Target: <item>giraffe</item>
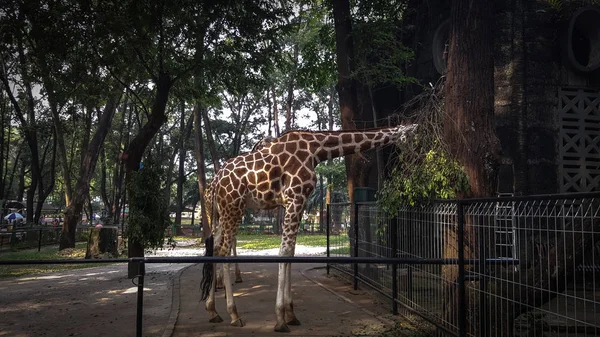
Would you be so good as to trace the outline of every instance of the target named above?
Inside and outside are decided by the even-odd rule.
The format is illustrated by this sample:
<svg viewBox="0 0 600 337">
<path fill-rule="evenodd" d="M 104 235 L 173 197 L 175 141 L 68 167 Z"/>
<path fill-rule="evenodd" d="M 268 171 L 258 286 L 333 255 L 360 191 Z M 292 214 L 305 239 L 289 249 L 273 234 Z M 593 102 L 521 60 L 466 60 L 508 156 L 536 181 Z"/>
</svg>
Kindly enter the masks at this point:
<svg viewBox="0 0 600 337">
<path fill-rule="evenodd" d="M 402 142 L 416 129 L 417 124 L 393 127 L 368 129 L 359 131 L 289 131 L 277 138 L 264 141 L 250 152 L 228 160 L 217 173 L 211 184 L 210 193 L 207 197 L 207 212 L 211 213 L 212 235 L 206 241 L 206 256 L 229 256 L 245 208 L 270 209 L 280 206 L 284 206 L 285 212 L 279 256 L 294 256 L 297 235 L 301 215 L 307 200 L 317 184 L 314 169 L 318 163 L 325 160 L 356 153 L 395 142 Z M 300 325 L 299 321 L 294 313 L 291 289 L 291 263 L 280 263 L 278 270 L 278 281 L 275 311 L 277 320 L 274 330 L 280 332 L 290 332 L 289 325 Z M 206 300 L 205 307 L 209 314 L 211 322 L 223 322 L 215 307 L 215 276 L 213 264 L 205 263 L 203 268 L 202 289 L 202 300 Z M 228 312 L 233 326 L 244 326 L 236 307 L 231 286 L 228 263 L 223 263 L 223 278 Z"/>
</svg>

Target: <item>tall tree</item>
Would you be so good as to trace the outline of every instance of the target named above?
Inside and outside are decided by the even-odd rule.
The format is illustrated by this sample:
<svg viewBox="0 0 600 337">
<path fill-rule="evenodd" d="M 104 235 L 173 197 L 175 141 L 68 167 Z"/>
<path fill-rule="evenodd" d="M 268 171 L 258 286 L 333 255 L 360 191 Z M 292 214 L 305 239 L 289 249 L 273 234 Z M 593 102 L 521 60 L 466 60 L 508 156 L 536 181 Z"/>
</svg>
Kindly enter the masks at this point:
<svg viewBox="0 0 600 337">
<path fill-rule="evenodd" d="M 71 248 L 75 246 L 75 234 L 77 225 L 81 217 L 84 204 L 89 198 L 89 189 L 91 180 L 106 136 L 111 127 L 113 117 L 117 107 L 121 91 L 119 85 L 117 89 L 112 91 L 113 97 L 111 97 L 105 106 L 94 134 L 86 149 L 86 151 L 80 166 L 77 180 L 71 202 L 66 209 L 59 249 Z"/>
<path fill-rule="evenodd" d="M 470 196 L 492 196 L 496 190 L 496 171 L 498 166 L 500 146 L 495 132 L 494 119 L 494 67 L 493 44 L 494 1 L 490 0 L 473 1 L 467 0 L 453 0 L 451 5 L 449 54 L 448 59 L 445 92 L 445 107 L 444 134 L 450 150 L 464 169 L 469 179 L 470 187 Z M 464 250 L 465 258 L 475 257 L 477 246 L 475 227 L 466 225 L 464 235 L 465 246 Z M 457 233 L 453 230 L 447 230 L 445 234 L 446 238 L 444 257 L 455 257 L 458 253 L 455 244 L 458 240 Z M 457 267 L 443 267 L 443 274 L 446 279 L 455 280 L 458 272 Z M 446 299 L 447 315 L 454 315 L 458 297 Z M 475 220 L 466 218 L 467 223 Z M 459 296 L 458 292 L 449 292 Z"/>
<path fill-rule="evenodd" d="M 463 165 L 469 178 L 472 196 L 493 196 L 496 190 L 496 172 L 499 162 L 500 145 L 495 132 L 494 113 L 494 83 L 493 26 L 494 19 L 493 10 L 494 1 L 490 0 L 475 1 L 465 0 L 453 0 L 451 9 L 450 41 L 445 90 L 445 137 L 459 162 Z"/>
<path fill-rule="evenodd" d="M 358 107 L 356 81 L 352 77 L 355 67 L 354 43 L 352 33 L 352 27 L 350 5 L 349 0 L 342 0 L 338 1 L 333 1 L 333 12 L 336 42 L 336 55 L 338 78 L 338 82 L 336 88 L 338 92 L 342 127 L 343 130 L 352 130 L 357 129 L 354 121 L 358 116 Z M 354 154 L 345 157 L 346 171 L 349 197 L 352 203 L 354 200 L 354 189 L 360 182 L 360 172 L 363 160 L 358 154 Z"/>
</svg>

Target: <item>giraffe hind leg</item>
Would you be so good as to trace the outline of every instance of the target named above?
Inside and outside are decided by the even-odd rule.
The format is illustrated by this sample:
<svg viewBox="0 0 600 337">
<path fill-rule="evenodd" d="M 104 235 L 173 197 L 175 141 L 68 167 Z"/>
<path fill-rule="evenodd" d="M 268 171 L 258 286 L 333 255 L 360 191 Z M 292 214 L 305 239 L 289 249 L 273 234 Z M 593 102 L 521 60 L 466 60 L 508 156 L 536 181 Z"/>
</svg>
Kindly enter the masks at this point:
<svg viewBox="0 0 600 337">
<path fill-rule="evenodd" d="M 223 270 L 224 269 L 216 267 L 216 289 L 222 289 L 224 288 L 223 279 Z"/>
<path fill-rule="evenodd" d="M 225 293 L 227 305 L 227 310 L 231 318 L 231 326 L 243 327 L 245 325 L 241 318 L 240 318 L 234 301 L 232 285 L 230 281 L 230 263 L 223 263 L 223 280 L 225 288 Z"/>
<path fill-rule="evenodd" d="M 217 265 L 213 264 L 212 266 L 213 270 L 211 287 L 208 299 L 207 299 L 205 304 L 205 308 L 208 312 L 210 317 L 209 322 L 214 323 L 219 323 L 223 321 L 223 319 L 219 315 L 216 310 L 215 299 L 216 276 L 214 272 Z"/>
</svg>

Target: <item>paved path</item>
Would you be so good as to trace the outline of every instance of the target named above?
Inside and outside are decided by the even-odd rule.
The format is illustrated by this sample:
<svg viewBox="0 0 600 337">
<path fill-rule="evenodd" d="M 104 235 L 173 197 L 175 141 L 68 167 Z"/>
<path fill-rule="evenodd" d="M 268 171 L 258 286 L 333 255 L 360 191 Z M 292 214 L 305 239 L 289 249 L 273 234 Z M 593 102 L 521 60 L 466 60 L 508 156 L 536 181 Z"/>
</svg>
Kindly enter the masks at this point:
<svg viewBox="0 0 600 337">
<path fill-rule="evenodd" d="M 193 336 L 213 337 L 230 336 L 283 336 L 287 335 L 302 336 L 379 336 L 386 329 L 385 320 L 381 320 L 373 313 L 367 311 L 356 303 L 333 292 L 324 283 L 336 282 L 327 278 L 324 269 L 310 269 L 316 265 L 292 264 L 292 276 L 295 313 L 303 325 L 297 326 L 290 326 L 291 332 L 287 334 L 277 333 L 272 330 L 276 323 L 274 310 L 277 280 L 277 264 L 271 263 L 263 264 L 243 264 L 242 269 L 243 283 L 234 285 L 234 294 L 239 314 L 246 324 L 245 328 L 233 327 L 228 324 L 230 320 L 225 307 L 224 290 L 217 293 L 217 310 L 225 322 L 214 324 L 208 322 L 208 315 L 204 308 L 204 302 L 199 302 L 199 287 L 201 275 L 201 265 L 195 265 L 183 270 L 180 279 L 180 304 L 178 316 L 172 336 L 176 337 Z"/>
</svg>

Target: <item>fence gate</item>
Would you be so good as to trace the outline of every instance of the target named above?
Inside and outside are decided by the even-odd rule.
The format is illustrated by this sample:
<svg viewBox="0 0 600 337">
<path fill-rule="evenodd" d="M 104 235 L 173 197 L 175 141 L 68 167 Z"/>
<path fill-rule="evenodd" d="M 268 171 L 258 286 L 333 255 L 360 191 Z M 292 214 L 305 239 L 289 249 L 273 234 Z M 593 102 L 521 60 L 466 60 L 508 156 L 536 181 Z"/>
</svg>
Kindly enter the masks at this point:
<svg viewBox="0 0 600 337">
<path fill-rule="evenodd" d="M 600 92 L 596 90 L 583 89 L 559 88 L 559 112 L 560 134 L 559 155 L 560 192 L 588 192 L 598 188 L 600 180 Z"/>
</svg>

